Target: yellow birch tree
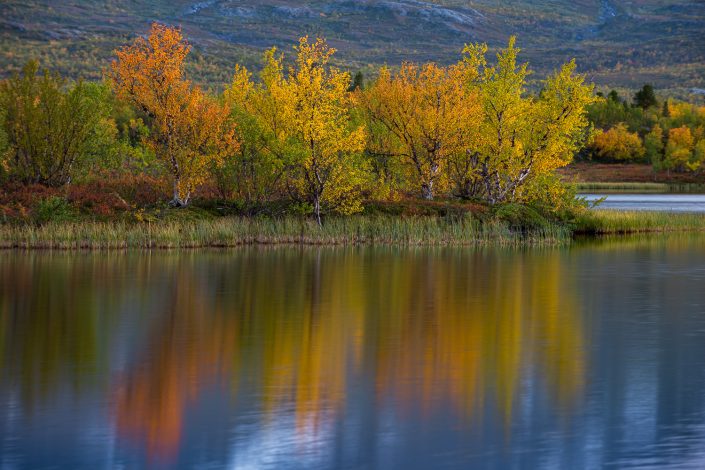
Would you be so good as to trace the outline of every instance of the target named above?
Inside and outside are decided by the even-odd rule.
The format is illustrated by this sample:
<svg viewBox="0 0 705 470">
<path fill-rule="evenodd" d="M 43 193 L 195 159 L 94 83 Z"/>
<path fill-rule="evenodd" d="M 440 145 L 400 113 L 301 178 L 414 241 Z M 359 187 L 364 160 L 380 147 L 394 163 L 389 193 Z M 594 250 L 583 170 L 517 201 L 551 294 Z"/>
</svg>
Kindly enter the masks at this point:
<svg viewBox="0 0 705 470">
<path fill-rule="evenodd" d="M 272 141 L 267 146 L 284 160 L 288 187 L 294 196 L 310 203 L 316 220 L 321 224 L 321 214 L 326 211 L 347 214 L 361 210 L 361 188 L 366 176 L 360 155 L 365 146 L 365 132 L 363 127 L 353 125 L 351 118 L 352 99 L 349 91 L 350 76 L 329 64 L 334 51 L 322 38 L 310 43 L 307 37 L 303 37 L 296 48 L 297 60 L 284 76 L 283 56 L 277 56 L 274 49 L 265 55 L 266 66 L 261 85 L 252 85 L 247 71 L 240 67 L 237 70 L 228 96 L 244 105 L 248 95 L 256 100 L 247 107 L 254 113 Z"/>
<path fill-rule="evenodd" d="M 283 90 L 283 71 L 282 56 L 278 54 L 275 47 L 264 53 L 265 65 L 259 75 L 259 80 L 256 84 L 252 79 L 252 73 L 240 64 L 236 65 L 232 82 L 224 93 L 225 101 L 230 107 L 237 123 L 237 131 L 241 144 L 239 161 L 235 162 L 236 173 L 240 176 L 237 180 L 239 193 L 248 200 L 268 198 L 281 189 L 287 153 L 283 117 L 279 111 Z"/>
<path fill-rule="evenodd" d="M 406 62 L 395 75 L 386 67 L 381 70 L 379 77 L 370 89 L 357 92 L 358 100 L 371 123 L 370 127 L 392 135 L 392 139 L 374 139 L 370 141 L 384 141 L 389 148 L 370 149 L 374 153 L 398 159 L 406 169 L 408 178 L 418 182 L 421 195 L 426 199 L 433 199 L 435 193 L 443 189 L 447 182 L 447 167 L 450 156 L 463 150 L 476 131 L 473 118 L 479 111 L 479 101 L 476 94 L 469 89 L 467 82 L 472 79 L 473 70 L 462 64 L 442 68 L 432 62 L 421 66 Z"/>
<path fill-rule="evenodd" d="M 483 44 L 467 45 L 464 50 L 464 61 L 481 72 L 472 86 L 480 91 L 482 103 L 480 135 L 467 150 L 474 160 L 476 173 L 484 184 L 484 196 L 490 204 L 514 201 L 518 197 L 520 188 L 534 177 L 550 174 L 557 168 L 567 165 L 587 139 L 589 126 L 585 107 L 597 99 L 592 95 L 593 87 L 584 84 L 584 77 L 575 73 L 576 64 L 572 60 L 543 82 L 543 89 L 537 97 L 526 93 L 526 81 L 530 72 L 526 64 L 518 65 L 517 58 L 519 51 L 512 36 L 507 48 L 497 53 L 497 66 L 489 66 L 485 58 L 487 46 Z"/>
</svg>

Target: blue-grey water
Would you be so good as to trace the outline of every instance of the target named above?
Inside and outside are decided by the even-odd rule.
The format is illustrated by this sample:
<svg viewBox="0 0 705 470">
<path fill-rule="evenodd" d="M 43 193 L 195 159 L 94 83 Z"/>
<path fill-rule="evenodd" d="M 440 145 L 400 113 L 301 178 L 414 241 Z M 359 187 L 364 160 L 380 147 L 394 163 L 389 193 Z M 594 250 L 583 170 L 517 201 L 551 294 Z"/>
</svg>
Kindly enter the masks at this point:
<svg viewBox="0 0 705 470">
<path fill-rule="evenodd" d="M 705 194 L 674 194 L 660 193 L 642 194 L 614 193 L 612 194 L 582 194 L 581 196 L 591 202 L 606 198 L 596 206 L 600 209 L 625 210 L 661 211 L 676 212 L 690 212 L 705 213 Z"/>
<path fill-rule="evenodd" d="M 151 468 L 218 469 L 594 469 L 607 468 L 700 469 L 705 467 L 705 236 L 675 236 L 578 242 L 567 248 L 518 249 L 364 248 L 283 248 L 144 253 L 0 252 L 0 469 L 132 469 Z"/>
</svg>

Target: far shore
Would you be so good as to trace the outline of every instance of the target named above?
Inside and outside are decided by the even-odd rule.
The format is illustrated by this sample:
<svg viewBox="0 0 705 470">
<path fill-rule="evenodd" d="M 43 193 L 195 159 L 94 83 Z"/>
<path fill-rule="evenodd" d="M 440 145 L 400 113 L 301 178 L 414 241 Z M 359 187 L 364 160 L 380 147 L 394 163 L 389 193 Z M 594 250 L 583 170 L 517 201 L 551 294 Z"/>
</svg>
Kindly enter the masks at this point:
<svg viewBox="0 0 705 470">
<path fill-rule="evenodd" d="M 558 174 L 564 182 L 582 184 L 605 183 L 631 183 L 661 184 L 669 186 L 686 185 L 701 185 L 705 190 L 705 173 L 695 173 L 654 171 L 652 164 L 639 164 L 599 163 L 577 162 L 557 170 Z"/>
</svg>

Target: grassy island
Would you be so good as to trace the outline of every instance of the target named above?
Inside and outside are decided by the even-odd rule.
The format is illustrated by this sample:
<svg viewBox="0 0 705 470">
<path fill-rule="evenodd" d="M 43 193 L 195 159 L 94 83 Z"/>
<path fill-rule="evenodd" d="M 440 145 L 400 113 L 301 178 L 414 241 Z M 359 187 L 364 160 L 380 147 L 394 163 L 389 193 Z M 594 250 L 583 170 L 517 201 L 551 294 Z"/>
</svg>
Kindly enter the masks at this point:
<svg viewBox="0 0 705 470">
<path fill-rule="evenodd" d="M 147 36 L 139 36 L 116 52 L 102 83 L 70 82 L 30 61 L 21 73 L 0 81 L 0 248 L 175 248 L 218 247 L 251 244 L 542 245 L 567 244 L 575 234 L 606 234 L 705 229 L 705 216 L 594 211 L 576 195 L 578 188 L 662 190 L 670 183 L 697 184 L 705 157 L 700 108 L 669 102 L 659 109 L 651 88 L 644 88 L 631 108 L 615 93 L 602 97 L 570 61 L 542 80 L 530 82 L 528 65 L 520 61 L 514 37 L 492 57 L 486 44 L 467 44 L 455 64 L 412 63 L 380 68 L 369 82 L 335 66 L 334 51 L 322 38 L 301 37 L 291 58 L 273 48 L 265 53 L 257 75 L 235 63 L 231 83 L 204 88 L 186 78 L 186 59 L 191 49 L 180 29 L 155 23 Z M 651 157 L 654 168 L 623 167 L 624 183 L 606 179 L 602 167 L 568 166 L 575 158 L 637 162 Z M 655 171 L 689 175 L 678 179 L 646 181 Z M 602 122 L 611 129 L 595 133 L 593 124 Z M 630 128 L 651 129 L 647 136 L 630 132 Z M 628 118 L 632 125 L 611 122 Z M 591 170 L 597 178 L 583 179 Z"/>
</svg>

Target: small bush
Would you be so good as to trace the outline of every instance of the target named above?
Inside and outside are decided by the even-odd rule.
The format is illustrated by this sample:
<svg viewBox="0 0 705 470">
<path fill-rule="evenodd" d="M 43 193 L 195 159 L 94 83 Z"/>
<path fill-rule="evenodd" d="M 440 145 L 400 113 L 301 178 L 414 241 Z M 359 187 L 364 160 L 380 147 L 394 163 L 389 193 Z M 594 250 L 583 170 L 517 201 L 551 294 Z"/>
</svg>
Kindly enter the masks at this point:
<svg viewBox="0 0 705 470">
<path fill-rule="evenodd" d="M 117 193 L 98 189 L 92 185 L 83 185 L 79 186 L 70 187 L 68 199 L 74 207 L 78 208 L 83 213 L 102 217 L 106 217 L 114 215 L 119 212 L 129 209 L 129 205 Z"/>
<path fill-rule="evenodd" d="M 525 231 L 547 228 L 551 223 L 533 207 L 519 204 L 510 203 L 495 207 L 494 216 L 499 219 L 508 223 L 511 229 Z"/>
<path fill-rule="evenodd" d="M 50 196 L 49 198 L 41 200 L 36 206 L 33 212 L 34 214 L 34 221 L 38 224 L 44 224 L 50 222 L 64 222 L 74 220 L 76 215 L 74 210 L 65 198 L 57 196 Z"/>
</svg>

